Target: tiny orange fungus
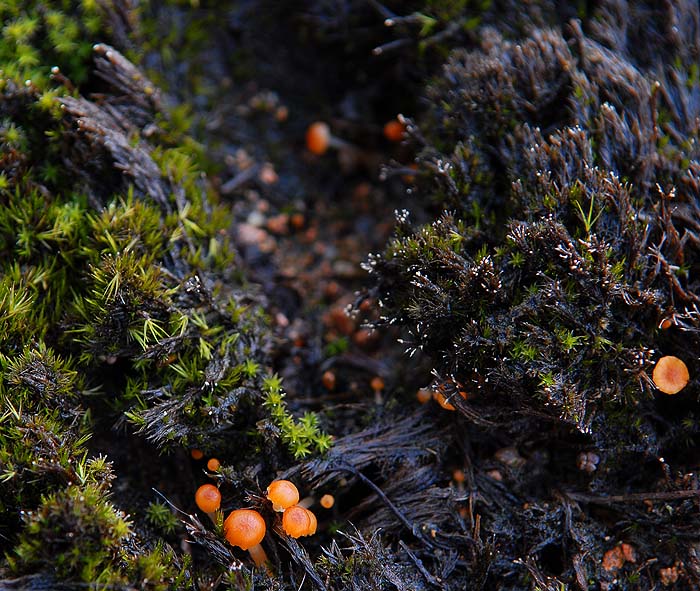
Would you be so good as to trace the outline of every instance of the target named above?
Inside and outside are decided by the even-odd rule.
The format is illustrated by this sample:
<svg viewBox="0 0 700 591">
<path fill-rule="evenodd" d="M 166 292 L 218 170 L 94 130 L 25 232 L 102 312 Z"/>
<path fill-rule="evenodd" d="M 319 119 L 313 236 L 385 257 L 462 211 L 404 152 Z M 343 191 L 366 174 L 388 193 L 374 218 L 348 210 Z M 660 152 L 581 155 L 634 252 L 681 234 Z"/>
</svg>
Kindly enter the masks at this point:
<svg viewBox="0 0 700 591">
<path fill-rule="evenodd" d="M 260 514 L 256 511 L 248 509 L 238 509 L 231 512 L 224 522 L 224 534 L 228 542 L 232 545 L 248 551 L 257 566 L 260 566 L 267 562 L 267 557 L 265 552 L 261 545 L 266 533 L 266 525 L 264 520 Z"/>
<path fill-rule="evenodd" d="M 384 135 L 386 139 L 392 142 L 400 142 L 404 138 L 405 130 L 405 125 L 398 120 L 394 119 L 385 124 L 383 130 Z"/>
<path fill-rule="evenodd" d="M 306 134 L 306 145 L 308 150 L 314 154 L 321 155 L 327 151 L 331 143 L 331 134 L 329 126 L 323 122 L 315 122 L 308 127 Z"/>
<path fill-rule="evenodd" d="M 294 538 L 311 535 L 316 532 L 316 517 L 312 512 L 305 508 L 296 505 L 286 509 L 283 514 L 282 525 L 284 531 L 290 536 Z"/>
<path fill-rule="evenodd" d="M 274 511 L 278 512 L 282 512 L 299 502 L 299 493 L 297 487 L 291 482 L 287 480 L 275 480 L 268 487 L 266 493 L 267 498 L 272 502 Z"/>
<path fill-rule="evenodd" d="M 674 356 L 663 356 L 657 363 L 653 371 L 652 377 L 655 385 L 662 392 L 669 395 L 676 394 L 686 386 L 689 380 L 689 372 L 685 363 L 680 359 Z"/>
</svg>

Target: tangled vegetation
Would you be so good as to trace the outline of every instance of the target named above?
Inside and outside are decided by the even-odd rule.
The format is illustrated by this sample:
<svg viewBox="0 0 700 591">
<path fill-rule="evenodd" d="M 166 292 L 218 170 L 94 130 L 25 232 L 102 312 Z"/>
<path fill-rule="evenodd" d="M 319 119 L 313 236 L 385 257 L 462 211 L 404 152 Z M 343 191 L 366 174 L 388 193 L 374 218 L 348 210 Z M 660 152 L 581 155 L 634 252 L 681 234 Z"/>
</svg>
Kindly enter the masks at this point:
<svg viewBox="0 0 700 591">
<path fill-rule="evenodd" d="M 0 84 L 0 589 L 390 589 L 635 590 L 700 588 L 698 437 L 700 182 L 700 8 L 694 3 L 475 0 L 391 2 L 340 0 L 285 5 L 250 0 L 145 2 L 76 0 L 33 0 L 1 4 Z M 318 533 L 299 540 L 286 534 L 264 491 L 278 477 L 295 481 L 308 508 L 330 493 L 335 502 L 317 511 Z M 223 512 L 252 507 L 267 525 L 263 568 L 225 540 Z M 336 135 L 333 154 L 313 155 L 301 148 L 306 126 L 320 117 Z M 661 357 L 682 364 L 680 383 L 660 390 L 651 375 Z M 204 481 L 221 491 L 221 509 L 198 513 L 193 495 Z M 354 256 L 365 257 L 369 278 L 359 274 Z M 419 405 L 416 390 L 440 402 Z M 381 136 L 390 119 L 398 137 Z"/>
</svg>

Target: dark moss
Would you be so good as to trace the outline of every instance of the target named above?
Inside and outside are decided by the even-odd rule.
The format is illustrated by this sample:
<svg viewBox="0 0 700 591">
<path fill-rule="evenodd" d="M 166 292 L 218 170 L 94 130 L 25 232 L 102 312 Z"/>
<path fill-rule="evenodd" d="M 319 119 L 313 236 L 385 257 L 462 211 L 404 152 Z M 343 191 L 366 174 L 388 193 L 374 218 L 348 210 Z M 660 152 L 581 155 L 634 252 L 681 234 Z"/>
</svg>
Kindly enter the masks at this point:
<svg viewBox="0 0 700 591">
<path fill-rule="evenodd" d="M 658 34 L 656 16 L 669 23 L 680 16 L 697 23 L 697 6 L 684 5 L 662 15 L 651 7 L 633 9 L 645 24 L 634 23 L 634 43 L 615 41 L 616 53 L 596 42 L 621 33 L 606 19 L 592 21 L 590 38 L 577 22 L 562 30 L 535 30 L 521 40 L 506 40 L 495 30 L 483 30 L 481 50 L 456 50 L 429 89 L 431 107 L 413 135 L 422 145 L 423 186 L 419 187 L 428 204 L 450 210 L 430 225 L 412 226 L 406 212 L 399 214 L 396 236 L 384 254 L 368 260 L 387 322 L 408 328 L 408 352 L 428 354 L 433 360 L 433 388 L 441 390 L 471 424 L 477 425 L 486 437 L 500 439 L 504 431 L 523 449 L 547 448 L 592 446 L 604 457 L 605 470 L 595 481 L 596 488 L 623 493 L 643 489 L 653 496 L 657 486 L 633 477 L 628 453 L 639 462 L 673 453 L 689 439 L 684 413 L 692 408 L 698 385 L 692 380 L 676 404 L 661 399 L 651 380 L 651 368 L 660 355 L 678 355 L 695 371 L 697 313 L 698 283 L 691 270 L 697 265 L 696 216 L 695 179 L 697 128 L 686 115 L 697 114 L 696 85 L 668 78 L 667 60 L 685 64 L 698 48 L 694 33 L 679 28 L 683 40 L 664 45 L 664 56 L 650 59 L 644 38 Z M 540 541 L 526 553 L 538 553 L 549 579 L 534 564 L 527 568 L 542 589 L 554 577 L 566 584 L 584 584 L 585 572 L 600 573 L 600 565 L 576 563 L 576 554 L 599 546 L 601 535 L 592 513 L 583 512 L 580 533 L 557 538 L 556 552 L 545 532 L 559 520 L 553 509 L 571 511 L 565 501 L 548 507 L 542 497 L 577 485 L 567 475 L 553 472 L 559 462 L 546 463 L 538 478 L 549 482 L 545 490 L 513 484 L 543 520 L 541 534 L 535 534 L 532 522 L 522 527 Z M 654 540 L 637 532 L 639 548 L 651 556 L 664 551 Z M 499 516 L 485 526 L 501 540 L 511 537 Z M 618 519 L 635 520 L 636 508 L 616 505 Z M 681 474 L 693 469 L 682 455 L 673 457 Z M 597 14 L 610 16 L 611 6 L 604 3 Z M 672 513 L 684 512 L 680 500 Z M 605 571 L 595 579 L 610 580 Z"/>
</svg>

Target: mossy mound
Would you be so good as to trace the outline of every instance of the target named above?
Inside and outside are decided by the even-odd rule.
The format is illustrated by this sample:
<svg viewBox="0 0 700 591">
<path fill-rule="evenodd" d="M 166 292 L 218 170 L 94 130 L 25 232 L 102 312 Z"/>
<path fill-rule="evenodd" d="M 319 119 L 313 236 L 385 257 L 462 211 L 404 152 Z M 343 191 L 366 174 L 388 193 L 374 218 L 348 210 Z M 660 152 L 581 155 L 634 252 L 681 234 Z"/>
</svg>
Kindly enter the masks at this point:
<svg viewBox="0 0 700 591">
<path fill-rule="evenodd" d="M 698 44 L 695 27 L 674 24 L 697 22 L 698 7 L 685 4 L 665 12 L 639 2 L 628 7 L 638 19 L 631 29 L 620 29 L 611 6 L 603 3 L 583 25 L 575 21 L 562 29 L 535 29 L 522 38 L 507 39 L 495 28 L 483 29 L 480 49 L 454 51 L 429 89 L 430 106 L 425 117 L 417 121 L 412 135 L 421 148 L 419 189 L 429 210 L 445 210 L 432 224 L 412 225 L 408 212 L 399 212 L 396 236 L 383 254 L 371 257 L 366 267 L 377 277 L 376 290 L 385 314 L 382 323 L 408 327 L 408 353 L 428 355 L 434 363 L 432 388 L 446 398 L 494 446 L 507 446 L 522 465 L 518 450 L 527 451 L 530 463 L 541 453 L 536 483 L 521 475 L 508 487 L 526 494 L 529 507 L 537 506 L 545 521 L 554 517 L 550 494 L 563 495 L 553 506 L 574 512 L 570 530 L 552 540 L 541 539 L 531 547 L 545 568 L 529 564 L 540 585 L 555 568 L 561 581 L 584 588 L 595 580 L 604 588 L 653 588 L 654 574 L 616 582 L 619 567 L 600 567 L 594 547 L 606 547 L 602 539 L 629 540 L 650 557 L 663 555 L 669 547 L 656 536 L 661 529 L 671 536 L 697 520 L 687 501 L 675 500 L 668 516 L 646 532 L 626 527 L 645 522 L 634 503 L 644 499 L 686 499 L 698 494 L 688 479 L 695 468 L 697 439 L 697 379 L 672 399 L 657 390 L 650 376 L 661 355 L 679 356 L 697 376 L 698 226 Z M 692 563 L 694 540 L 676 543 L 671 552 Z M 615 518 L 609 524 L 595 519 L 595 504 L 613 505 Z M 674 29 L 652 57 L 648 51 L 664 30 Z M 592 475 L 583 493 L 576 466 Z M 501 538 L 498 518 L 484 526 Z M 571 499 L 588 503 L 572 510 Z"/>
</svg>

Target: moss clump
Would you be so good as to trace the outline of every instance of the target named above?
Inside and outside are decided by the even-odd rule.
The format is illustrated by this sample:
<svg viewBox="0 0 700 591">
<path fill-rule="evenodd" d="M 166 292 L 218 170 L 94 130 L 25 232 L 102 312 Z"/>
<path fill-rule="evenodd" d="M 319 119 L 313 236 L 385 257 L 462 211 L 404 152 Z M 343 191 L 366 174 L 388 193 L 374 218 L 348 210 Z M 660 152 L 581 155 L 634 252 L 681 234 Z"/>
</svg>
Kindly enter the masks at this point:
<svg viewBox="0 0 700 591">
<path fill-rule="evenodd" d="M 655 412 L 647 378 L 654 350 L 678 348 L 656 330 L 663 317 L 689 317 L 697 295 L 685 275 L 669 269 L 689 264 L 693 246 L 668 248 L 669 236 L 684 233 L 684 221 L 669 215 L 670 201 L 684 203 L 690 198 L 680 181 L 688 171 L 660 153 L 651 126 L 659 117 L 652 104 L 652 83 L 591 40 L 584 39 L 584 53 L 578 60 L 560 33 L 540 30 L 521 43 L 490 38 L 487 49 L 473 53 L 456 52 L 431 90 L 436 108 L 431 113 L 433 132 L 443 148 L 454 146 L 450 153 L 427 143 L 421 159 L 439 184 L 442 203 L 459 209 L 432 224 L 416 230 L 401 216 L 397 237 L 383 257 L 371 260 L 370 269 L 380 277 L 379 290 L 389 319 L 412 327 L 412 348 L 445 353 L 435 370 L 443 385 L 451 383 L 475 395 L 474 407 L 493 419 L 505 412 L 504 402 L 563 420 L 606 441 L 644 442 L 656 450 L 656 441 L 647 437 L 651 417 Z M 634 409 L 634 421 L 606 421 L 623 409 Z M 681 184 L 676 188 L 654 188 L 651 177 Z M 621 436 L 631 423 L 640 430 Z M 633 130 L 626 121 L 639 122 Z"/>
<path fill-rule="evenodd" d="M 3 23 L 3 37 L 0 43 L 0 61 L 5 76 L 18 81 L 31 80 L 38 88 L 48 89 L 51 67 L 57 67 L 75 83 L 80 84 L 86 80 L 89 72 L 89 59 L 94 41 L 105 31 L 104 13 L 100 8 L 100 3 L 93 0 L 72 0 L 38 1 L 9 0 L 0 6 L 0 19 Z"/>
<path fill-rule="evenodd" d="M 328 451 L 332 443 L 332 437 L 322 432 L 319 427 L 317 414 L 307 413 L 298 421 L 287 411 L 280 379 L 276 376 L 271 376 L 263 381 L 263 390 L 265 394 L 264 406 L 269 410 L 273 424 L 279 431 L 283 440 L 289 447 L 295 458 L 302 458 L 313 452 L 322 453 Z"/>
<path fill-rule="evenodd" d="M 186 566 L 180 563 L 170 548 L 158 544 L 152 551 L 145 551 L 133 534 L 127 517 L 107 501 L 103 488 L 93 484 L 79 486 L 72 485 L 56 493 L 44 497 L 37 510 L 25 514 L 25 526 L 13 556 L 9 557 L 12 569 L 18 574 L 47 571 L 57 580 L 80 581 L 98 586 L 124 584 L 130 581 L 141 581 L 143 589 L 161 590 L 177 588 L 188 580 Z"/>
<path fill-rule="evenodd" d="M 265 361 L 265 321 L 257 305 L 244 295 L 217 282 L 236 278 L 235 257 L 223 230 L 228 223 L 224 210 L 209 200 L 213 197 L 200 181 L 196 165 L 188 153 L 178 148 L 149 146 L 131 123 L 122 128 L 113 117 L 81 98 L 63 97 L 65 119 L 46 118 L 37 107 L 40 98 L 37 90 L 8 88 L 5 94 L 14 101 L 7 113 L 17 165 L 3 190 L 6 201 L 0 220 L 6 251 L 17 277 L 8 283 L 6 306 L 12 307 L 5 319 L 7 340 L 22 334 L 21 347 L 29 337 L 44 338 L 75 356 L 88 373 L 100 364 L 133 363 L 124 396 L 112 394 L 112 400 L 158 444 L 220 443 L 210 437 L 212 421 L 219 431 L 233 423 L 239 401 L 249 404 L 260 397 Z M 75 157 L 70 166 L 80 167 L 87 152 L 102 154 L 90 166 L 102 166 L 127 193 L 121 198 L 106 198 L 92 176 L 84 185 L 70 183 L 61 177 L 37 189 L 31 166 L 38 157 L 44 158 L 44 166 L 58 168 L 62 150 L 68 149 Z M 133 67 L 114 51 L 99 46 L 96 53 L 102 68 L 112 68 L 115 81 L 134 81 Z M 35 129 L 43 125 L 50 126 L 52 141 L 47 149 L 34 132 L 22 137 L 21 128 Z M 120 88 L 149 101 L 148 83 L 141 75 L 137 88 Z M 111 168 L 115 159 L 126 167 L 121 177 Z M 84 132 L 76 134 L 71 124 L 79 120 Z M 104 208 L 96 213 L 91 205 L 104 199 Z M 31 315 L 36 321 L 31 326 L 20 323 Z M 86 200 L 79 195 L 80 187 L 92 196 Z M 128 185 L 128 176 L 137 179 L 136 187 Z M 31 290 L 19 292 L 31 281 Z M 138 199 L 149 196 L 151 203 Z M 59 329 L 66 333 L 57 339 Z"/>
<path fill-rule="evenodd" d="M 27 569 L 53 567 L 59 579 L 77 579 L 87 582 L 112 580 L 112 573 L 100 571 L 110 567 L 120 555 L 125 538 L 129 535 L 129 524 L 124 515 L 119 514 L 103 497 L 103 492 L 93 485 L 83 487 L 72 485 L 59 492 L 45 497 L 37 510 L 27 514 L 25 527 L 15 551 L 18 556 L 17 569 Z"/>
<path fill-rule="evenodd" d="M 274 404 L 274 416 L 264 404 L 268 360 L 268 330 L 259 295 L 248 289 L 228 235 L 231 220 L 200 172 L 198 145 L 185 136 L 176 116 L 171 123 L 155 88 L 137 68 L 112 48 L 98 44 L 94 50 L 96 78 L 86 78 L 92 67 L 83 52 L 72 52 L 71 77 L 89 87 L 57 86 L 35 74 L 33 83 L 24 84 L 25 70 L 13 72 L 0 84 L 0 139 L 3 149 L 0 178 L 0 327 L 1 401 L 0 422 L 0 535 L 8 542 L 6 559 L 13 573 L 23 576 L 45 571 L 57 580 L 112 586 L 137 581 L 145 588 L 179 588 L 188 567 L 154 536 L 144 542 L 133 532 L 127 518 L 107 501 L 113 474 L 105 458 L 87 453 L 94 421 L 122 422 L 125 418 L 163 451 L 195 444 L 232 458 L 230 462 L 242 471 L 263 448 L 267 454 L 266 470 L 287 458 L 327 448 L 329 442 L 311 414 L 296 423 L 280 401 Z M 51 23 L 70 36 L 75 23 L 92 26 L 74 5 L 64 7 L 76 20 L 40 13 L 39 32 Z M 268 421 L 278 424 L 276 433 L 263 435 L 256 425 Z M 81 92 L 100 88 L 99 101 L 86 100 Z M 31 4 L 17 19 L 31 20 L 36 9 Z M 150 516 L 163 528 L 169 525 L 153 511 Z M 0 59 L 11 60 L 6 39 Z"/>
<path fill-rule="evenodd" d="M 667 520 L 652 518 L 656 526 L 672 531 L 687 514 L 682 497 L 695 493 L 680 482 L 694 469 L 682 450 L 695 438 L 688 416 L 695 417 L 697 385 L 692 381 L 672 404 L 652 387 L 651 368 L 660 355 L 676 355 L 693 365 L 692 351 L 698 347 L 697 216 L 697 81 L 693 78 L 690 56 L 700 52 L 694 33 L 685 28 L 652 59 L 647 50 L 661 18 L 697 19 L 697 7 L 684 6 L 671 18 L 641 2 L 633 32 L 617 29 L 608 7 L 601 7 L 587 36 L 575 21 L 566 29 L 536 29 L 516 40 L 507 31 L 483 28 L 480 49 L 453 51 L 441 74 L 429 85 L 430 109 L 413 129 L 423 175 L 417 186 L 428 212 L 442 211 L 430 224 L 411 224 L 408 212 L 399 212 L 396 235 L 383 254 L 371 257 L 368 264 L 384 314 L 381 323 L 405 326 L 409 352 L 432 360 L 433 387 L 445 393 L 480 444 L 499 451 L 467 453 L 474 468 L 475 486 L 488 500 L 511 492 L 528 506 L 523 516 L 519 506 L 491 513 L 480 526 L 493 534 L 505 555 L 538 555 L 537 562 L 527 561 L 525 576 L 511 587 L 575 585 L 589 579 L 626 588 L 653 588 L 658 572 L 622 583 L 617 568 L 601 567 L 607 536 L 625 539 L 629 532 L 618 524 L 642 519 L 633 494 L 664 497 L 667 487 L 673 488 L 673 509 Z M 636 530 L 634 546 L 647 556 L 666 556 L 666 546 Z M 574 468 L 578 452 L 601 462 L 588 466 L 590 482 L 578 477 Z M 683 475 L 673 482 L 655 472 L 661 456 Z M 610 506 L 617 524 L 599 522 L 594 505 Z M 496 458 L 500 466 L 494 476 L 503 485 L 479 479 Z M 551 501 L 554 489 L 585 503 L 573 509 L 568 498 Z M 573 528 L 566 534 L 553 534 L 563 518 Z M 672 550 L 686 557 L 693 550 L 681 543 Z M 582 552 L 600 559 L 577 563 Z"/>
</svg>

